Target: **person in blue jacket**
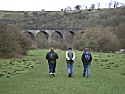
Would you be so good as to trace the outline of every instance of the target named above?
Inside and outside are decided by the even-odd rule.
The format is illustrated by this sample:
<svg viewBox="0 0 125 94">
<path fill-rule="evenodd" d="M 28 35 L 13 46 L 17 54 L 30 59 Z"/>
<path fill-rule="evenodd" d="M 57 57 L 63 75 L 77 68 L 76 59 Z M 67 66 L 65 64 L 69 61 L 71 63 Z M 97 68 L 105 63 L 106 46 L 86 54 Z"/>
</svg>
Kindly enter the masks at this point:
<svg viewBox="0 0 125 94">
<path fill-rule="evenodd" d="M 83 67 L 84 67 L 82 76 L 85 77 L 86 75 L 88 79 L 90 76 L 90 69 L 91 65 L 92 57 L 91 53 L 87 50 L 89 49 L 87 47 L 83 53 L 81 58 L 83 63 Z"/>
</svg>

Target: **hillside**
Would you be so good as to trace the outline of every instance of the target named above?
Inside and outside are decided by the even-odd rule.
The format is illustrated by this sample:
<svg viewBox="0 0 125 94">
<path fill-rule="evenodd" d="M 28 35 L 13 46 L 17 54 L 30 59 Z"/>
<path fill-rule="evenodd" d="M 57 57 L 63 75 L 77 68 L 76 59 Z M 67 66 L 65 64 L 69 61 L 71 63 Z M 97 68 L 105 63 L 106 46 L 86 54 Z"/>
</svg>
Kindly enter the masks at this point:
<svg viewBox="0 0 125 94">
<path fill-rule="evenodd" d="M 90 40 L 88 36 L 88 38 L 89 44 L 88 42 L 87 47 L 91 47 L 92 49 L 99 48 L 96 50 L 102 51 L 103 48 L 101 50 L 100 47 L 105 47 L 104 46 L 105 45 L 110 45 L 110 46 L 108 49 L 112 49 L 112 47 L 111 45 L 114 45 L 115 49 L 114 50 L 122 48 L 125 48 L 125 43 L 124 39 L 125 33 L 125 7 L 121 7 L 119 8 L 104 9 L 96 10 L 90 10 L 92 11 L 85 10 L 75 11 L 77 10 L 69 11 L 48 11 L 44 12 L 38 11 L 0 11 L 0 22 L 4 23 L 13 24 L 14 24 L 23 29 L 26 28 L 30 29 L 47 28 L 78 28 L 91 32 L 94 30 L 95 32 L 97 28 L 98 29 L 95 36 L 101 31 L 101 32 L 105 32 L 106 34 L 101 33 L 102 36 L 103 34 L 103 37 L 96 39 L 96 36 L 94 39 L 93 35 L 89 36 L 93 39 Z M 86 46 L 82 47 L 79 46 L 82 46 L 81 42 L 83 42 L 85 44 L 85 38 L 83 41 L 84 36 L 80 36 L 80 39 L 78 38 L 79 36 L 76 37 L 73 43 L 71 40 L 71 36 L 67 35 L 67 39 L 65 39 L 69 41 L 64 41 L 65 44 L 73 46 L 77 45 L 76 49 L 84 48 Z M 43 40 L 44 35 L 39 35 L 40 37 L 42 36 L 42 38 L 40 38 L 36 40 L 39 45 L 43 45 L 39 47 L 45 48 L 48 47 L 44 45 L 48 45 L 47 42 L 43 42 L 45 41 L 45 37 Z M 58 44 L 56 45 L 58 49 L 60 46 L 59 36 L 56 34 L 55 33 L 54 38 L 55 40 L 50 42 L 54 42 L 50 45 L 52 46 L 52 44 Z M 112 40 L 112 44 L 108 42 Z M 105 36 L 110 35 L 107 37 Z M 91 30 L 88 29 L 90 28 Z M 101 41 L 104 40 L 103 42 Z M 80 45 L 77 44 L 79 43 Z M 107 47 L 104 48 L 106 48 L 107 50 Z M 113 39 L 114 37 L 114 41 Z M 117 39 L 117 43 L 116 41 Z M 100 45 L 99 43 L 100 41 Z"/>
<path fill-rule="evenodd" d="M 85 29 L 87 27 L 95 26 L 97 25 L 110 26 L 114 28 L 115 27 L 119 26 L 123 23 L 125 23 L 125 7 L 120 7 L 122 8 L 112 9 L 107 9 L 95 10 L 89 11 L 85 10 L 77 11 L 69 11 L 65 12 L 61 11 L 57 12 L 51 11 L 44 12 L 36 11 L 24 11 L 26 12 L 20 11 L 0 11 L 0 21 L 9 23 L 18 25 L 24 28 L 78 28 Z"/>
</svg>

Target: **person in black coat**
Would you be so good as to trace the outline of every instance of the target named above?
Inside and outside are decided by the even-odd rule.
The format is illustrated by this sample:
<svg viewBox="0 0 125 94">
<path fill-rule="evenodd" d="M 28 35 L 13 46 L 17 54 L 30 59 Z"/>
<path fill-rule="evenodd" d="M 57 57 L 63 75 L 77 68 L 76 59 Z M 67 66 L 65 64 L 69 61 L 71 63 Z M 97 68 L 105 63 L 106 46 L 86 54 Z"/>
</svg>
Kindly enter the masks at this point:
<svg viewBox="0 0 125 94">
<path fill-rule="evenodd" d="M 54 53 L 54 48 L 51 48 L 51 51 L 46 54 L 46 58 L 48 61 L 49 69 L 50 77 L 55 77 L 55 73 L 56 65 L 56 59 L 58 59 L 58 55 L 55 51 Z"/>
<path fill-rule="evenodd" d="M 89 79 L 90 75 L 90 69 L 91 65 L 92 57 L 91 53 L 87 50 L 89 49 L 87 47 L 84 52 L 85 53 L 83 53 L 81 58 L 83 63 L 83 67 L 84 67 L 82 76 L 85 77 L 86 75 Z"/>
</svg>

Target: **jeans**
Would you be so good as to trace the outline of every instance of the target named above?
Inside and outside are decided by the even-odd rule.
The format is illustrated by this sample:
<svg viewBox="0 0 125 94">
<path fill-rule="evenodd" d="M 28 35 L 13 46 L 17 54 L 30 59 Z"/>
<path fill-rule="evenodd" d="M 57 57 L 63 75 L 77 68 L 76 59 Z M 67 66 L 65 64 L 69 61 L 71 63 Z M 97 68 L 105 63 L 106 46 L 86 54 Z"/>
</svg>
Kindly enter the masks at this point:
<svg viewBox="0 0 125 94">
<path fill-rule="evenodd" d="M 90 77 L 90 64 L 83 64 L 84 69 L 83 72 L 83 76 L 86 76 L 87 74 L 87 77 Z"/>
<path fill-rule="evenodd" d="M 70 73 L 72 77 L 73 76 L 74 70 L 74 63 L 67 63 L 68 73 L 69 75 Z"/>
<path fill-rule="evenodd" d="M 49 65 L 49 70 L 50 74 L 55 74 L 56 63 L 48 63 Z"/>
</svg>

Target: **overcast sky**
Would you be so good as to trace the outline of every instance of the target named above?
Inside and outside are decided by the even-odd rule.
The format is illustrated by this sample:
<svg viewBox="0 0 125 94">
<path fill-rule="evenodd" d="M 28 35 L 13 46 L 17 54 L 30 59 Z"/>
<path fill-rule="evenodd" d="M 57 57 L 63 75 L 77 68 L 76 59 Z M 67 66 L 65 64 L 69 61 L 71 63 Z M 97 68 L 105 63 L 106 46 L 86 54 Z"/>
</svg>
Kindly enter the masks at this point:
<svg viewBox="0 0 125 94">
<path fill-rule="evenodd" d="M 101 3 L 100 8 L 104 8 L 109 6 L 108 5 L 111 0 L 104 0 L 100 1 L 102 0 L 0 0 L 0 10 L 4 10 L 19 11 L 42 11 L 40 10 L 45 9 L 47 11 L 61 11 L 61 9 L 63 9 L 69 6 L 72 8 L 72 11 L 76 5 L 81 5 L 81 6 L 85 5 L 89 8 L 91 5 L 91 4 L 95 4 L 97 9 L 97 3 L 99 2 Z M 119 0 L 116 2 L 125 3 L 125 0 Z M 116 1 L 114 0 L 112 0 L 112 1 Z"/>
</svg>

